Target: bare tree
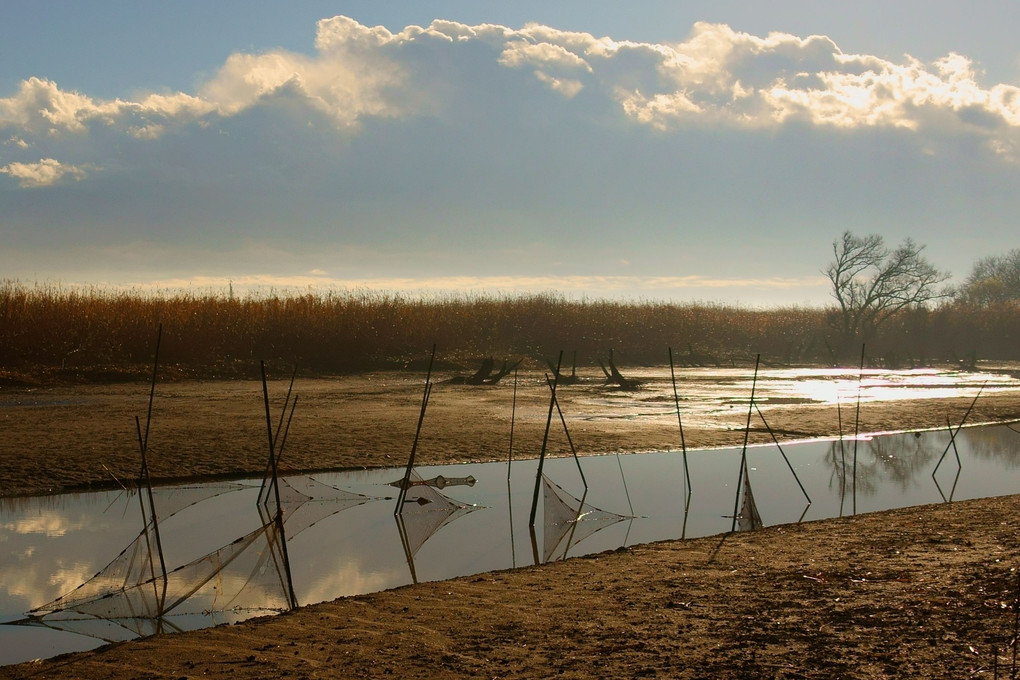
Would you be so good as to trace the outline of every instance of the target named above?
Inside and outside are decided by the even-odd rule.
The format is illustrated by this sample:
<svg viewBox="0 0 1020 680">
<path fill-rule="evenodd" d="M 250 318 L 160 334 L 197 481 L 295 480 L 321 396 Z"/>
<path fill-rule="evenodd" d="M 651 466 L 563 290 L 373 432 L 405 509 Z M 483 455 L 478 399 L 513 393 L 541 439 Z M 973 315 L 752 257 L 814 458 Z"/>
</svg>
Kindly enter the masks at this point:
<svg viewBox="0 0 1020 680">
<path fill-rule="evenodd" d="M 1020 248 L 1016 248 L 1003 255 L 986 257 L 977 261 L 959 293 L 961 299 L 974 304 L 983 305 L 997 303 L 1020 301 Z"/>
<path fill-rule="evenodd" d="M 903 309 L 926 304 L 933 300 L 949 296 L 950 292 L 941 285 L 950 277 L 950 273 L 939 270 L 922 255 L 924 247 L 907 238 L 894 250 L 888 249 L 881 235 L 858 236 L 846 230 L 833 244 L 834 259 L 825 271 L 833 287 L 833 295 L 839 307 L 839 326 L 845 341 L 868 337 L 882 324 Z"/>
</svg>

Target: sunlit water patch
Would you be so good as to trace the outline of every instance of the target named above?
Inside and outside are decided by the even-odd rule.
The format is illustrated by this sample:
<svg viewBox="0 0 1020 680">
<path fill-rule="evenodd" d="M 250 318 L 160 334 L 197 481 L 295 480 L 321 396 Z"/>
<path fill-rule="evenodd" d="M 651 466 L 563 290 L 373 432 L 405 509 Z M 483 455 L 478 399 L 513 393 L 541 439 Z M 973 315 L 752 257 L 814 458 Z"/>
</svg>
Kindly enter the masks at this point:
<svg viewBox="0 0 1020 680">
<path fill-rule="evenodd" d="M 791 404 L 848 405 L 863 403 L 976 396 L 980 392 L 986 395 L 1007 392 L 1020 392 L 1020 380 L 1006 372 L 950 370 L 931 368 L 906 369 L 902 370 L 806 367 L 802 368 L 761 368 L 755 378 L 748 368 L 685 368 L 677 371 L 677 392 L 685 424 L 707 428 L 730 427 L 722 416 L 746 411 L 753 385 L 757 405 L 763 410 Z M 638 391 L 615 391 L 576 400 L 582 418 L 592 420 L 621 419 L 652 419 L 675 420 L 675 400 L 669 368 L 656 367 L 629 371 L 626 377 L 642 382 Z M 588 415 L 584 415 L 585 405 L 590 406 Z"/>
<path fill-rule="evenodd" d="M 954 442 L 948 431 L 884 435 L 856 440 L 825 440 L 748 448 L 743 475 L 740 448 L 690 451 L 686 456 L 690 487 L 685 478 L 685 457 L 680 451 L 581 458 L 586 488 L 574 459 L 548 460 L 539 479 L 536 461 L 417 468 L 420 493 L 410 493 L 402 514 L 395 515 L 396 481 L 404 470 L 389 469 L 286 478 L 280 486 L 280 520 L 272 510 L 276 499 L 260 502 L 259 481 L 157 488 L 152 502 L 160 521 L 149 524 L 146 498 L 130 491 L 1 500 L 0 510 L 0 622 L 23 621 L 0 628 L 0 662 L 7 664 L 158 632 L 185 630 L 281 611 L 291 607 L 408 584 L 539 563 L 651 541 L 710 535 L 761 524 L 773 525 L 916 505 L 1020 492 L 1020 427 L 1000 425 L 961 429 Z M 156 529 L 168 577 L 162 580 Z M 536 495 L 534 528 L 529 522 Z"/>
</svg>

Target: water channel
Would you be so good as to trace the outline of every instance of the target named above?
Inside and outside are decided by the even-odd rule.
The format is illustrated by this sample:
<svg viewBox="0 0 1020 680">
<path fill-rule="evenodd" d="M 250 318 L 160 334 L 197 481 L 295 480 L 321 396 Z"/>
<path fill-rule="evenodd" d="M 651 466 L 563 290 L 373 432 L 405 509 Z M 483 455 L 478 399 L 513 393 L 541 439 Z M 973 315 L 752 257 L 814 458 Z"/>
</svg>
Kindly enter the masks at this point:
<svg viewBox="0 0 1020 680">
<path fill-rule="evenodd" d="M 158 632 L 194 629 L 341 597 L 410 584 L 539 563 L 658 540 L 703 536 L 761 526 L 814 520 L 895 508 L 1020 492 L 1020 428 L 1015 423 L 940 430 L 748 447 L 744 466 L 741 448 L 633 454 L 547 460 L 540 479 L 535 460 L 417 468 L 400 516 L 394 514 L 403 469 L 386 469 L 283 478 L 279 486 L 283 520 L 277 522 L 275 492 L 262 494 L 260 479 L 155 488 L 151 502 L 145 492 L 117 491 L 0 500 L 0 664 L 10 664 Z M 538 485 L 535 527 L 528 525 Z M 169 577 L 161 579 L 160 553 Z M 154 508 L 158 523 L 148 522 Z"/>
</svg>

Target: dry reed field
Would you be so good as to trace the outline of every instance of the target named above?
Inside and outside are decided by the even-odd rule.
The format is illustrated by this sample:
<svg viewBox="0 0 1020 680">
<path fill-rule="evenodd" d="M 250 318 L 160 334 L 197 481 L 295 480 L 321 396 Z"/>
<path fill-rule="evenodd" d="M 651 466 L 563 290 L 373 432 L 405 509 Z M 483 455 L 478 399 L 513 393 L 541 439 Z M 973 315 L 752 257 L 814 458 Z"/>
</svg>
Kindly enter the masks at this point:
<svg viewBox="0 0 1020 680">
<path fill-rule="evenodd" d="M 483 356 L 530 357 L 541 364 L 561 350 L 577 353 L 579 363 L 591 365 L 613 348 L 620 364 L 663 364 L 667 347 L 673 347 L 680 362 L 711 364 L 746 363 L 759 353 L 767 363 L 855 363 L 859 342 L 850 351 L 832 328 L 832 309 L 799 307 L 751 309 L 703 303 L 621 302 L 564 299 L 555 295 L 481 296 L 417 298 L 356 291 L 294 295 L 272 294 L 243 296 L 178 292 L 153 293 L 27 285 L 9 281 L 0 284 L 0 376 L 9 381 L 26 380 L 33 374 L 56 380 L 105 381 L 144 376 L 152 354 L 156 326 L 164 326 L 163 360 L 170 375 L 209 377 L 254 376 L 259 359 L 299 364 L 304 371 L 326 374 L 401 367 L 424 356 L 435 343 L 444 362 L 473 362 Z M 870 360 L 888 365 L 908 365 L 936 361 L 1020 358 L 1020 310 L 1014 304 L 985 307 L 948 304 L 933 310 L 915 309 L 898 315 L 868 341 Z"/>
</svg>

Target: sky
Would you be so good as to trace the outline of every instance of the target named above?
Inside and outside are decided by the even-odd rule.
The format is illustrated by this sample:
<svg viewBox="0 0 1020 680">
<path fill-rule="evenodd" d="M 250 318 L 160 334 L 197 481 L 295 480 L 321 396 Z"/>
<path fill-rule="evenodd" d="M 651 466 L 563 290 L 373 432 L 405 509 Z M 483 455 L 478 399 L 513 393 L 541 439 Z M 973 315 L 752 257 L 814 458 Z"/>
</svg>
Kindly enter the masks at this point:
<svg viewBox="0 0 1020 680">
<path fill-rule="evenodd" d="M 935 265 L 962 281 L 977 259 L 1020 247 L 1020 41 L 1020 2 L 840 2 L 747 0 L 607 2 L 602 0 L 393 2 L 139 2 L 135 0 L 5 0 L 0 12 L 0 281 L 146 289 L 319 291 L 355 289 L 426 295 L 550 292 L 570 297 L 712 302 L 757 306 L 831 304 L 825 270 L 841 232 L 880 233 L 891 246 L 912 237 Z"/>
</svg>

